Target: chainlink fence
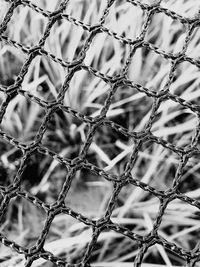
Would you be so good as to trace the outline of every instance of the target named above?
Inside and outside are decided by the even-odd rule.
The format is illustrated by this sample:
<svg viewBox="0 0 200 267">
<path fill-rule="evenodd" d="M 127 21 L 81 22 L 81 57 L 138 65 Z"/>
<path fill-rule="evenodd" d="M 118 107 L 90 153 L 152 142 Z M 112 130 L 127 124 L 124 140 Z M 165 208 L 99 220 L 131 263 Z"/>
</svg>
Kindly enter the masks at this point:
<svg viewBox="0 0 200 267">
<path fill-rule="evenodd" d="M 21 95 L 29 101 L 34 102 L 44 110 L 45 114 L 43 121 L 35 137 L 29 145 L 20 142 L 1 130 L 0 137 L 22 152 L 21 164 L 11 185 L 7 186 L 1 186 L 0 190 L 3 197 L 0 208 L 1 220 L 4 215 L 11 199 L 18 196 L 23 198 L 46 212 L 45 226 L 41 232 L 35 245 L 30 248 L 21 246 L 0 233 L 0 242 L 20 254 L 24 255 L 26 260 L 25 267 L 31 266 L 34 261 L 40 258 L 50 261 L 58 266 L 90 266 L 90 256 L 101 233 L 106 229 L 112 230 L 130 239 L 138 244 L 138 253 L 135 259 L 135 266 L 141 266 L 145 254 L 152 245 L 160 244 L 166 249 L 182 257 L 188 266 L 194 266 L 196 262 L 200 260 L 200 250 L 198 246 L 193 250 L 186 250 L 165 239 L 158 234 L 158 230 L 167 207 L 172 200 L 179 199 L 200 209 L 200 202 L 183 194 L 178 191 L 184 167 L 191 157 L 200 153 L 197 144 L 200 133 L 200 106 L 186 101 L 170 92 L 170 86 L 173 80 L 175 71 L 179 63 L 186 61 L 198 67 L 200 66 L 200 61 L 186 55 L 186 51 L 190 42 L 193 31 L 200 25 L 200 17 L 187 18 L 160 6 L 160 2 L 149 5 L 136 0 L 126 0 L 131 4 L 140 8 L 145 13 L 145 18 L 141 32 L 137 38 L 133 40 L 117 34 L 104 25 L 105 20 L 115 0 L 108 0 L 107 5 L 98 23 L 94 25 L 88 25 L 63 12 L 69 0 L 62 1 L 58 9 L 54 12 L 46 11 L 27 0 L 10 1 L 9 8 L 0 26 L 0 40 L 20 50 L 26 54 L 26 60 L 12 86 L 0 86 L 0 90 L 5 96 L 0 111 L 0 120 L 2 121 L 9 103 L 14 96 Z M 160 201 L 159 211 L 150 233 L 146 236 L 140 236 L 127 228 L 112 222 L 111 215 L 120 192 L 126 185 L 133 185 L 153 194 Z M 105 213 L 103 217 L 97 220 L 88 218 L 66 206 L 64 201 L 76 172 L 83 168 L 111 182 L 114 189 Z M 68 171 L 67 176 L 56 202 L 51 205 L 43 202 L 28 192 L 20 188 L 22 174 L 27 165 L 28 158 L 36 152 L 48 155 L 60 163 L 65 165 Z M 169 190 L 160 191 L 142 182 L 130 174 L 142 144 L 149 141 L 154 142 L 176 153 L 181 158 L 173 181 L 173 185 Z M 56 256 L 49 252 L 44 250 L 44 243 L 53 220 L 58 214 L 66 214 L 92 228 L 92 238 L 80 263 L 72 264 L 63 259 Z M 86 155 L 96 131 L 103 125 L 127 137 L 131 137 L 136 144 L 121 176 L 114 175 L 86 161 Z M 53 114 L 59 110 L 65 112 L 88 124 L 89 128 L 86 140 L 78 156 L 73 159 L 63 157 L 44 146 L 41 142 L 49 121 Z M 188 109 L 197 116 L 199 122 L 191 143 L 183 148 L 156 136 L 151 133 L 152 124 L 161 103 L 169 99 Z M 113 97 L 119 86 L 128 86 L 140 92 L 145 93 L 148 98 L 153 100 L 151 115 L 144 129 L 139 132 L 131 131 L 117 124 L 106 117 Z M 63 104 L 64 97 L 69 87 L 70 81 L 78 70 L 86 70 L 108 84 L 110 89 L 99 116 L 93 117 L 84 115 L 71 107 Z M 37 55 L 42 55 L 68 69 L 68 71 L 56 101 L 50 102 L 41 99 L 22 89 L 21 85 L 32 61 Z M 171 67 L 165 86 L 158 91 L 151 90 L 128 79 L 127 75 L 133 55 L 137 48 L 145 47 L 170 61 Z M 84 60 L 95 36 L 102 32 L 129 46 L 130 52 L 126 63 L 119 73 L 111 77 L 90 66 L 84 65 Z M 45 42 L 49 35 L 53 26 L 58 20 L 66 20 L 74 25 L 80 26 L 89 33 L 84 45 L 77 58 L 71 62 L 67 62 L 46 51 L 44 47 Z M 20 5 L 26 6 L 41 14 L 49 20 L 42 37 L 37 45 L 28 47 L 10 39 L 4 34 L 15 10 Z M 156 13 L 162 13 L 183 24 L 187 29 L 187 33 L 182 50 L 176 54 L 168 53 L 144 40 L 151 20 Z"/>
</svg>

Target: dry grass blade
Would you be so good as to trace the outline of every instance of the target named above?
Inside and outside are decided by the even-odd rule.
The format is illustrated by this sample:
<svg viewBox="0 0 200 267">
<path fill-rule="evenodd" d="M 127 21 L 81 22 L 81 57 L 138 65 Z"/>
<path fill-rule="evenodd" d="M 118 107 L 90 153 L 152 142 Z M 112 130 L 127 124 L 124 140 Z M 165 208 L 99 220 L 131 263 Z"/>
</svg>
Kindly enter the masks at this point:
<svg viewBox="0 0 200 267">
<path fill-rule="evenodd" d="M 110 267 L 114 266 L 127 267 L 135 265 L 139 267 L 184 266 L 186 257 L 189 265 L 194 266 L 192 260 L 197 261 L 195 266 L 199 266 L 199 201 L 200 197 L 199 180 L 199 127 L 200 123 L 199 110 L 200 93 L 199 88 L 199 52 L 200 32 L 198 10 L 200 6 L 199 0 L 188 1 L 114 0 L 105 1 L 77 0 L 26 0 L 20 1 L 0 0 L 0 146 L 0 211 L 2 215 L 0 229 L 0 241 L 1 245 L 0 266 L 27 266 L 24 257 L 29 247 L 29 252 L 37 258 L 31 266 L 53 267 L 61 264 L 62 259 L 73 265 L 80 263 L 85 266 L 88 261 L 92 267 Z M 152 241 L 144 239 L 151 234 L 157 242 L 145 250 L 137 248 L 141 240 L 148 245 Z M 40 255 L 43 248 L 53 254 Z"/>
</svg>

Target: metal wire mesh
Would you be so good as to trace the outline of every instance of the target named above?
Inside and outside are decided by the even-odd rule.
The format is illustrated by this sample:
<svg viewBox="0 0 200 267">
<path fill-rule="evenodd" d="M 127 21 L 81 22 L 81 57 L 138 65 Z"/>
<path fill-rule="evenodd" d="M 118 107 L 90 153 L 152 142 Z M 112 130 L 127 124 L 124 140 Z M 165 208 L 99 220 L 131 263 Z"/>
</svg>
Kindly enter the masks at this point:
<svg viewBox="0 0 200 267">
<path fill-rule="evenodd" d="M 58 9 L 54 12 L 45 11 L 27 0 L 8 1 L 10 6 L 0 26 L 0 40 L 20 50 L 26 54 L 26 60 L 12 86 L 0 86 L 0 90 L 4 93 L 5 99 L 1 106 L 0 113 L 1 122 L 10 101 L 15 95 L 20 95 L 40 106 L 45 112 L 43 122 L 33 141 L 28 145 L 18 141 L 1 130 L 0 137 L 23 153 L 21 164 L 11 185 L 0 187 L 3 198 L 0 208 L 1 220 L 5 213 L 11 199 L 17 196 L 22 197 L 33 204 L 45 210 L 47 217 L 44 227 L 35 245 L 30 248 L 23 247 L 10 240 L 0 232 L 0 242 L 21 254 L 25 255 L 26 261 L 25 266 L 31 266 L 36 259 L 41 258 L 48 260 L 59 266 L 89 266 L 91 252 L 94 248 L 100 234 L 106 229 L 113 230 L 125 236 L 138 243 L 139 249 L 135 261 L 135 266 L 140 266 L 148 249 L 155 244 L 160 244 L 168 250 L 181 256 L 189 266 L 194 266 L 195 262 L 200 261 L 200 251 L 198 247 L 194 250 L 186 250 L 165 239 L 157 233 L 168 204 L 175 199 L 181 200 L 200 209 L 200 202 L 179 192 L 178 188 L 183 172 L 183 168 L 191 157 L 200 153 L 197 144 L 200 132 L 200 106 L 189 102 L 171 93 L 169 89 L 174 77 L 177 66 L 182 62 L 186 61 L 198 67 L 200 66 L 200 61 L 187 56 L 186 51 L 190 42 L 193 31 L 200 25 L 200 17 L 186 18 L 160 6 L 159 2 L 151 6 L 136 0 L 126 0 L 131 4 L 139 7 L 145 14 L 145 19 L 140 35 L 134 40 L 119 35 L 103 25 L 115 0 L 109 0 L 98 23 L 94 25 L 88 25 L 63 12 L 69 0 L 62 1 Z M 131 231 L 127 228 L 112 222 L 111 215 L 119 193 L 125 186 L 131 184 L 149 192 L 159 199 L 160 205 L 158 213 L 151 232 L 146 236 L 141 236 Z M 114 187 L 113 193 L 104 216 L 98 220 L 89 219 L 66 206 L 64 201 L 76 172 L 82 168 L 86 169 L 108 180 Z M 88 246 L 80 264 L 71 264 L 47 251 L 43 247 L 51 224 L 56 215 L 61 213 L 69 215 L 89 226 L 93 229 L 92 239 Z M 66 166 L 68 170 L 67 177 L 56 202 L 50 205 L 41 201 L 20 187 L 22 174 L 27 165 L 27 161 L 36 151 L 49 156 Z M 178 154 L 181 159 L 174 178 L 172 188 L 165 191 L 160 191 L 132 177 L 131 172 L 141 146 L 148 141 L 152 141 Z M 132 138 L 135 143 L 135 147 L 122 175 L 116 176 L 97 167 L 86 160 L 86 155 L 96 131 L 103 124 L 121 134 Z M 69 159 L 62 157 L 41 144 L 42 139 L 47 127 L 48 122 L 54 113 L 59 110 L 68 113 L 89 125 L 89 131 L 85 142 L 78 156 L 74 159 Z M 169 99 L 192 111 L 197 117 L 199 122 L 191 143 L 186 147 L 182 148 L 152 134 L 151 131 L 152 123 L 161 103 Z M 144 129 L 139 132 L 131 131 L 109 120 L 106 115 L 118 86 L 126 85 L 143 93 L 153 100 L 153 106 L 149 120 Z M 69 106 L 63 106 L 64 96 L 75 73 L 83 68 L 110 85 L 110 89 L 100 115 L 94 118 L 80 113 Z M 50 103 L 42 100 L 21 88 L 22 83 L 32 61 L 37 55 L 43 55 L 69 69 L 56 101 Z M 84 59 L 95 36 L 102 32 L 111 36 L 120 42 L 130 46 L 130 53 L 125 65 L 119 74 L 112 77 L 84 64 Z M 170 72 L 164 87 L 159 91 L 153 91 L 128 79 L 127 74 L 131 60 L 136 50 L 141 47 L 145 47 L 153 51 L 171 62 Z M 43 46 L 54 24 L 60 19 L 66 20 L 75 25 L 82 27 L 89 34 L 77 59 L 71 62 L 67 62 L 46 51 Z M 44 33 L 36 46 L 28 47 L 10 39 L 4 35 L 8 24 L 15 10 L 20 5 L 24 5 L 41 14 L 49 20 Z M 151 20 L 155 13 L 162 13 L 183 24 L 187 27 L 187 33 L 182 50 L 175 54 L 166 52 L 144 40 Z"/>
</svg>

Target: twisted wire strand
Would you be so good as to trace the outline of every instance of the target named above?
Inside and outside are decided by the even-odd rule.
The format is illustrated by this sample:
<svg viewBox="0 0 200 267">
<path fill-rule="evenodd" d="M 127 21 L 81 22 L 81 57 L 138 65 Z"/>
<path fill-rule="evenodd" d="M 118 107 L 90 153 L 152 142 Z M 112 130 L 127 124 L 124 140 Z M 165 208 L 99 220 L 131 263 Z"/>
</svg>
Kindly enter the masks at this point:
<svg viewBox="0 0 200 267">
<path fill-rule="evenodd" d="M 116 33 L 105 26 L 105 20 L 115 0 L 108 0 L 106 6 L 98 23 L 94 25 L 87 24 L 64 12 L 69 0 L 62 1 L 58 9 L 53 12 L 47 11 L 32 3 L 28 0 L 5 0 L 11 4 L 0 26 L 0 41 L 21 50 L 25 54 L 26 59 L 13 85 L 7 87 L 0 84 L 0 90 L 5 96 L 0 111 L 0 123 L 3 118 L 7 108 L 13 96 L 21 95 L 26 99 L 39 105 L 45 112 L 43 121 L 35 137 L 29 145 L 20 142 L 0 129 L 0 138 L 7 142 L 22 152 L 22 156 L 20 166 L 10 186 L 1 186 L 0 191 L 3 197 L 0 207 L 0 219 L 1 221 L 12 198 L 19 196 L 45 211 L 47 217 L 43 228 L 35 244 L 30 249 L 21 246 L 0 233 L 0 242 L 6 246 L 25 256 L 26 260 L 25 267 L 31 266 L 34 261 L 40 258 L 50 261 L 58 266 L 90 266 L 90 257 L 100 234 L 106 229 L 112 230 L 137 242 L 139 249 L 135 261 L 135 266 L 140 266 L 145 254 L 151 246 L 158 244 L 184 258 L 185 262 L 189 264 L 200 260 L 200 250 L 186 250 L 160 236 L 158 232 L 165 211 L 169 204 L 176 199 L 181 200 L 200 209 L 200 201 L 189 197 L 179 192 L 177 188 L 180 183 L 184 167 L 189 159 L 194 155 L 200 154 L 200 150 L 196 147 L 200 133 L 200 105 L 193 104 L 170 92 L 169 88 L 175 75 L 176 67 L 182 62 L 188 62 L 200 68 L 200 61 L 186 55 L 187 48 L 191 40 L 192 33 L 200 24 L 200 17 L 187 18 L 160 6 L 160 3 L 153 5 L 144 4 L 137 0 L 126 0 L 131 4 L 138 7 L 144 11 L 145 18 L 141 32 L 134 40 Z M 150 193 L 159 199 L 160 206 L 151 232 L 146 236 L 141 236 L 125 227 L 111 221 L 111 216 L 120 191 L 127 185 L 132 185 Z M 113 189 L 107 208 L 103 216 L 97 220 L 90 219 L 66 206 L 64 202 L 76 172 L 83 168 L 88 170 L 112 183 Z M 80 263 L 72 264 L 44 250 L 44 243 L 47 237 L 53 219 L 60 213 L 66 214 L 92 228 L 92 238 Z M 20 187 L 23 172 L 27 165 L 28 159 L 36 152 L 49 156 L 60 163 L 65 165 L 68 171 L 67 176 L 56 202 L 52 204 L 47 204 Z M 162 191 L 142 182 L 130 174 L 142 145 L 149 141 L 158 144 L 177 154 L 179 158 L 179 163 L 171 190 Z M 90 163 L 86 158 L 87 153 L 97 129 L 104 124 L 119 133 L 131 138 L 135 144 L 134 148 L 123 173 L 118 176 L 110 173 Z M 58 110 L 68 113 L 89 125 L 89 130 L 79 155 L 74 160 L 63 157 L 43 145 L 42 140 L 49 121 L 53 115 Z M 186 147 L 180 147 L 152 134 L 151 127 L 161 103 L 169 99 L 190 110 L 197 116 L 198 122 L 192 142 Z M 119 87 L 125 85 L 153 99 L 153 104 L 150 117 L 143 130 L 139 132 L 131 131 L 110 120 L 106 116 L 111 104 L 112 99 Z M 74 75 L 81 69 L 85 70 L 99 78 L 108 84 L 110 88 L 104 104 L 98 117 L 87 116 L 69 106 L 63 104 L 64 97 L 69 88 L 69 84 Z M 39 55 L 44 56 L 60 65 L 68 70 L 65 80 L 55 101 L 51 102 L 45 101 L 22 89 L 22 83 L 32 61 Z M 118 41 L 130 47 L 130 52 L 124 67 L 118 75 L 110 76 L 90 66 L 85 65 L 84 60 L 94 38 L 102 32 L 114 38 Z M 132 82 L 127 76 L 131 61 L 137 49 L 143 47 L 152 51 L 171 62 L 170 72 L 164 87 L 157 91 Z M 88 32 L 88 36 L 77 58 L 71 62 L 66 61 L 45 50 L 44 45 L 54 25 L 59 20 L 65 20 L 79 27 Z M 44 33 L 36 46 L 26 46 L 9 38 L 4 34 L 15 10 L 20 5 L 28 7 L 45 17 L 48 21 Z M 145 37 L 152 18 L 157 13 L 164 14 L 186 26 L 188 30 L 182 50 L 176 54 L 167 52 L 146 41 Z"/>
</svg>

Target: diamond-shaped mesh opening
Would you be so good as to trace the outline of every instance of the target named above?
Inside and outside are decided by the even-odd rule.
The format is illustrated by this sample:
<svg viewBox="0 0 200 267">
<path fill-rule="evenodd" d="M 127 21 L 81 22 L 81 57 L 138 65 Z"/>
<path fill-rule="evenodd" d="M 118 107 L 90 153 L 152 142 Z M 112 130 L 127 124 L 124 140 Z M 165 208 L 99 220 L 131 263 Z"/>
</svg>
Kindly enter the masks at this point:
<svg viewBox="0 0 200 267">
<path fill-rule="evenodd" d="M 67 173 L 67 169 L 66 166 L 62 165 L 56 160 L 51 157 L 51 156 L 37 152 L 34 152 L 28 159 L 26 167 L 22 175 L 21 180 L 21 185 L 23 189 L 35 196 L 42 201 L 46 203 L 54 203 L 56 200 L 61 190 L 65 177 Z M 60 155 L 65 155 L 61 153 Z"/>
<path fill-rule="evenodd" d="M 153 228 L 153 224 L 158 214 L 160 201 L 159 202 L 159 198 L 153 195 L 149 192 L 142 189 L 138 186 L 134 186 L 131 184 L 124 186 L 118 196 L 115 208 L 112 214 L 111 218 L 113 222 L 118 224 L 123 227 L 135 234 L 142 236 L 146 236 Z"/>
<path fill-rule="evenodd" d="M 200 214 L 198 208 L 180 200 L 174 200 L 169 203 L 162 218 L 162 221 L 159 230 L 159 234 L 170 242 L 174 243 L 178 246 L 186 250 L 191 250 L 195 248 L 198 243 L 199 237 L 199 230 L 200 226 L 199 223 Z"/>
<path fill-rule="evenodd" d="M 180 97 L 185 100 L 185 101 L 190 102 L 193 104 L 198 104 L 199 102 L 200 95 L 198 94 L 198 90 L 196 90 L 199 84 L 199 68 L 196 66 L 190 63 L 185 61 L 177 65 L 172 83 L 170 87 L 170 92 Z"/>
<path fill-rule="evenodd" d="M 153 16 L 149 27 L 146 35 L 145 40 L 165 51 L 167 52 L 171 52 L 176 53 L 181 51 L 184 43 L 184 40 L 186 36 L 186 31 L 183 24 L 180 21 L 172 19 L 171 17 L 161 12 L 162 13 L 157 13 Z M 157 27 L 159 23 L 160 27 Z M 164 28 L 166 30 L 160 30 Z"/>
<path fill-rule="evenodd" d="M 85 64 L 90 66 L 102 72 L 103 73 L 110 75 L 118 74 L 121 70 L 128 56 L 129 49 L 130 50 L 128 45 L 121 44 L 118 40 L 113 37 L 108 35 L 108 34 L 103 32 L 96 35 L 93 40 L 86 54 L 86 56 L 84 62 Z"/>
<path fill-rule="evenodd" d="M 5 34 L 7 36 L 13 40 L 18 42 L 26 46 L 32 46 L 37 45 L 38 42 L 43 35 L 47 22 L 47 18 L 46 18 L 41 14 L 39 13 L 27 6 L 19 5 L 20 6 L 16 7 L 9 23 L 6 31 Z"/>
<path fill-rule="evenodd" d="M 0 84 L 3 85 L 8 86 L 13 84 L 18 74 L 19 74 L 23 64 L 24 63 L 26 58 L 25 54 L 18 49 L 12 46 L 7 44 L 3 41 L 0 41 Z M 12 64 L 10 63 L 11 61 L 12 63 Z"/>
<path fill-rule="evenodd" d="M 200 186 L 200 177 L 199 172 L 200 174 L 199 154 L 188 159 L 187 163 L 183 169 L 183 174 L 178 188 L 181 193 L 184 193 L 190 197 L 194 198 L 196 200 L 200 200 L 199 188 Z"/>
<path fill-rule="evenodd" d="M 40 208 L 36 207 L 36 205 L 21 197 L 17 197 L 12 199 L 9 205 L 5 216 L 7 224 L 5 226 L 2 230 L 2 234 L 6 236 L 8 239 L 12 240 L 19 245 L 27 248 L 32 246 L 36 243 L 37 239 L 41 232 L 44 225 L 45 218 L 46 216 L 44 210 Z"/>
<path fill-rule="evenodd" d="M 111 101 L 110 107 L 107 113 L 107 117 L 110 121 L 115 123 L 125 128 L 130 131 L 138 132 L 143 130 L 150 117 L 153 103 L 153 98 L 148 96 L 144 93 L 137 90 L 137 86 L 133 87 L 129 86 L 119 86 L 116 91 Z"/>
<path fill-rule="evenodd" d="M 70 22 L 64 19 L 60 20 L 58 20 L 53 26 L 51 29 L 50 33 L 45 43 L 44 48 L 51 53 L 53 53 L 55 57 L 61 58 L 65 61 L 71 61 L 78 58 L 79 53 L 82 49 L 86 38 L 88 34 L 82 27 L 74 25 Z"/>
<path fill-rule="evenodd" d="M 138 246 L 137 241 L 134 241 L 128 238 L 117 232 L 110 230 L 104 230 L 99 236 L 97 242 L 93 251 L 90 257 L 90 260 L 91 264 L 98 264 L 99 266 L 103 266 L 103 263 L 119 262 L 125 262 L 130 265 L 133 261 L 138 252 Z"/>
<path fill-rule="evenodd" d="M 88 151 L 86 158 L 89 162 L 97 166 L 97 167 L 104 168 L 104 170 L 117 174 L 123 170 L 124 162 L 125 159 L 128 159 L 128 155 L 130 154 L 130 149 L 126 154 L 126 149 L 124 148 L 126 145 L 129 146 L 133 144 L 133 141 L 129 138 L 125 137 L 120 133 L 114 130 L 111 130 L 111 128 L 107 126 L 101 125 L 96 131 L 91 144 Z"/>
<path fill-rule="evenodd" d="M 173 144 L 184 147 L 190 144 L 193 137 L 195 133 L 195 129 L 197 125 L 198 121 L 196 114 L 190 110 L 171 100 L 167 100 L 162 102 L 158 110 L 156 118 L 154 120 L 151 131 L 155 136 L 160 137 L 164 139 Z"/>
<path fill-rule="evenodd" d="M 85 224 L 80 223 L 76 220 L 73 220 L 73 225 L 69 226 L 68 222 L 70 222 L 70 216 L 67 215 L 61 215 L 66 217 L 66 221 L 67 225 L 63 225 L 61 229 L 58 228 L 57 223 L 57 216 L 54 219 L 49 230 L 44 246 L 44 249 L 54 254 L 55 256 L 60 257 L 70 263 L 78 263 L 82 260 L 87 249 L 87 245 L 88 245 L 92 238 L 92 229 L 83 225 Z"/>
<path fill-rule="evenodd" d="M 163 246 L 159 244 L 155 244 L 157 245 L 154 245 L 148 249 L 143 260 L 143 266 L 147 265 L 156 266 L 159 264 L 161 266 L 174 266 L 172 267 L 182 266 L 186 263 L 184 258 L 171 251 L 168 250 Z"/>
<path fill-rule="evenodd" d="M 22 157 L 22 151 L 19 149 L 18 149 L 12 145 L 4 141 L 1 141 L 0 144 L 1 153 L 0 154 L 0 171 L 1 169 L 0 176 L 0 185 L 3 186 L 8 186 L 12 184 L 13 182 L 13 180 L 16 175 L 18 169 L 20 165 L 20 161 Z"/>
<path fill-rule="evenodd" d="M 131 172 L 133 179 L 138 179 L 138 180 L 147 184 L 153 187 L 158 190 L 166 190 L 172 187 L 174 176 L 175 178 L 176 171 L 178 167 L 180 159 L 178 155 L 169 149 L 166 148 L 161 145 L 149 142 L 142 145 L 141 149 L 139 150 L 137 158 Z M 142 193 L 138 198 L 142 198 L 146 195 Z"/>
<path fill-rule="evenodd" d="M 104 25 L 111 30 L 119 35 L 122 35 L 133 40 L 137 37 L 138 37 L 141 32 L 144 19 L 143 12 L 141 8 L 130 3 L 124 0 L 121 1 L 117 0 L 111 7 L 109 11 L 109 13 L 105 21 Z"/>
<path fill-rule="evenodd" d="M 25 143 L 31 143 L 36 135 L 42 123 L 45 113 L 44 109 L 42 108 L 37 104 L 31 101 L 28 101 L 24 96 L 18 95 L 12 99 L 9 103 L 2 121 L 1 128 L 1 130 L 5 132 L 9 135 L 15 138 L 19 141 Z"/>
<path fill-rule="evenodd" d="M 53 221 L 52 222 L 50 230 L 46 240 L 47 244 L 48 243 L 52 241 L 56 240 L 63 237 L 75 237 L 76 235 L 80 235 L 83 231 L 89 229 L 89 227 L 82 222 L 79 221 L 72 216 L 63 213 L 56 215 Z"/>
<path fill-rule="evenodd" d="M 107 181 L 101 177 L 85 169 L 81 169 L 80 171 L 77 171 L 65 200 L 65 204 L 76 212 L 80 213 L 88 218 L 94 218 L 96 219 L 102 217 L 105 213 L 109 201 L 112 194 L 113 188 L 112 183 Z"/>
<path fill-rule="evenodd" d="M 65 94 L 64 101 L 64 105 L 69 106 L 79 112 L 85 115 L 94 117 L 101 114 L 100 112 L 104 105 L 108 94 L 110 90 L 110 85 L 105 82 L 100 78 L 92 74 L 87 70 L 81 70 L 76 72 L 75 72 L 69 84 L 69 86 Z"/>
<path fill-rule="evenodd" d="M 47 129 L 42 140 L 42 144 L 49 149 L 57 153 L 63 153 L 65 150 L 65 157 L 72 159 L 78 156 L 84 143 L 86 139 L 86 135 L 88 131 L 88 125 L 82 121 L 75 117 L 71 116 L 71 114 L 65 113 L 61 110 L 59 110 L 52 115 L 50 120 L 47 126 Z"/>
<path fill-rule="evenodd" d="M 22 84 L 22 90 L 23 90 L 42 100 L 49 102 L 49 103 L 55 101 L 57 97 L 64 80 L 67 73 L 66 69 L 59 64 L 45 56 L 36 56 L 32 61 L 29 67 L 27 74 L 26 74 Z"/>
<path fill-rule="evenodd" d="M 152 90 L 157 91 L 162 90 L 167 80 L 170 69 L 170 61 L 159 54 L 150 49 L 146 48 L 148 47 L 144 47 L 142 48 L 137 48 L 132 58 L 130 66 L 128 72 L 128 78 L 135 83 L 138 83 Z"/>
</svg>

